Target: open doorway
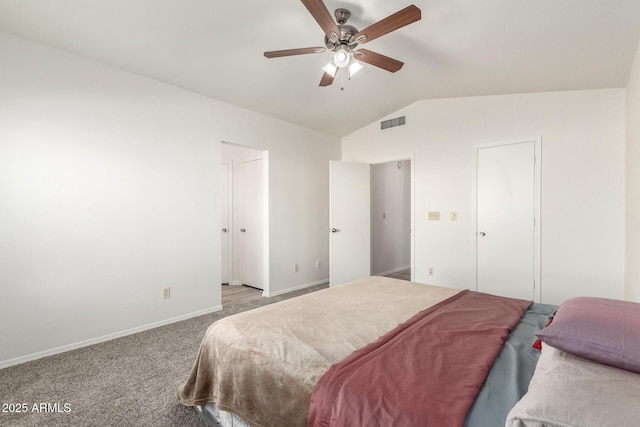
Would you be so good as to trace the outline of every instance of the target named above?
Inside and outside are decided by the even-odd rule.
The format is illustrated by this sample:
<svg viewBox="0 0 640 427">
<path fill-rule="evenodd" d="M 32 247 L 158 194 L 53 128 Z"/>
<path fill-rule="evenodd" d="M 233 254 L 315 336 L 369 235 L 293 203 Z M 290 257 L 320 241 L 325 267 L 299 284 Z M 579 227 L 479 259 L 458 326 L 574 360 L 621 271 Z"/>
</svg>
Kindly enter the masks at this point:
<svg viewBox="0 0 640 427">
<path fill-rule="evenodd" d="M 411 160 L 401 160 L 371 165 L 371 275 L 392 277 L 411 281 Z"/>
<path fill-rule="evenodd" d="M 268 152 L 229 143 L 221 143 L 221 220 L 222 284 L 247 286 L 267 292 L 269 288 L 268 255 L 269 240 L 268 225 Z"/>
</svg>

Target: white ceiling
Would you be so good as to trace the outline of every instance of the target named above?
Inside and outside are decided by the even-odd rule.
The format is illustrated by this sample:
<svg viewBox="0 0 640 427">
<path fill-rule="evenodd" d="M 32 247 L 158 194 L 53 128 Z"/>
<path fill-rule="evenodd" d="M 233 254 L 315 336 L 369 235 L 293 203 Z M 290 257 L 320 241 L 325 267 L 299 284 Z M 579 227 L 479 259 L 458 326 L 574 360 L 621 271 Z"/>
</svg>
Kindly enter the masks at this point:
<svg viewBox="0 0 640 427">
<path fill-rule="evenodd" d="M 338 77 L 331 87 L 318 87 L 323 67 L 331 57 L 331 52 L 272 59 L 263 58 L 263 51 L 304 47 L 323 46 L 323 32 L 301 2 L 295 0 L 0 0 L 0 30 L 71 52 L 226 102 L 338 136 L 344 136 L 420 99 L 583 89 L 625 87 L 632 60 L 640 39 L 640 0 L 413 0 L 422 12 L 422 20 L 372 41 L 363 47 L 405 62 L 404 68 L 393 74 L 367 64 L 341 91 Z M 409 5 L 412 1 L 366 0 L 340 1 L 324 0 L 330 12 L 341 6 L 353 12 L 349 24 L 361 29 Z"/>
</svg>

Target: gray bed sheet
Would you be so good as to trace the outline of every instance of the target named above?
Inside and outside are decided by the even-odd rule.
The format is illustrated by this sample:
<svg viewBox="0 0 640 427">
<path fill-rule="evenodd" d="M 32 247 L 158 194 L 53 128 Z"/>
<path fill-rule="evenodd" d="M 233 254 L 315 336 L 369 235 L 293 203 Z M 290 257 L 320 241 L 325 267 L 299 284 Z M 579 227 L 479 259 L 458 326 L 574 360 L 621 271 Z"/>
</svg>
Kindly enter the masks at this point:
<svg viewBox="0 0 640 427">
<path fill-rule="evenodd" d="M 543 328 L 556 310 L 558 306 L 537 303 L 533 303 L 525 313 L 514 330 L 510 334 L 489 373 L 465 420 L 464 427 L 503 427 L 510 410 L 522 397 L 526 393 L 541 352 L 532 347 L 536 338 L 534 333 Z M 196 407 L 209 426 L 218 427 L 248 427 L 247 423 L 237 416 L 224 411 L 219 411 L 214 402 Z"/>
<path fill-rule="evenodd" d="M 532 347 L 536 339 L 534 333 L 543 328 L 556 310 L 558 306 L 537 303 L 533 303 L 525 313 L 516 327 L 510 334 L 489 373 L 465 420 L 464 427 L 503 427 L 510 410 L 522 397 L 526 393 L 540 355 L 540 351 Z"/>
</svg>

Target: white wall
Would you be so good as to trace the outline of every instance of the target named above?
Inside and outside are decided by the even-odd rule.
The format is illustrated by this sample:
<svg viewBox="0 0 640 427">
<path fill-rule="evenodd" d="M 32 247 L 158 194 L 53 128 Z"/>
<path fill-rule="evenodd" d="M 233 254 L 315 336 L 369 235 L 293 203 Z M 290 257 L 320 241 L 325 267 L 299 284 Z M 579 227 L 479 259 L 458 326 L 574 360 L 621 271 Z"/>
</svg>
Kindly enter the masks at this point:
<svg viewBox="0 0 640 427">
<path fill-rule="evenodd" d="M 410 267 L 410 227 L 411 161 L 404 160 L 371 165 L 371 270 L 373 275 L 383 275 L 402 270 Z M 399 163 L 402 167 L 398 168 Z"/>
<path fill-rule="evenodd" d="M 406 115 L 407 125 L 381 131 L 378 121 L 342 139 L 343 160 L 378 163 L 392 159 L 415 157 L 415 277 L 417 281 L 459 288 L 475 288 L 472 155 L 473 145 L 505 142 L 542 136 L 542 301 L 555 304 L 575 295 L 591 295 L 618 298 L 624 297 L 625 210 L 624 205 L 625 89 L 602 90 L 430 100 L 418 102 L 389 116 Z M 458 221 L 427 221 L 427 211 L 458 212 Z M 428 267 L 434 267 L 434 276 L 428 277 Z"/>
<path fill-rule="evenodd" d="M 328 263 L 328 161 L 340 157 L 340 141 L 336 138 L 247 111 L 208 98 L 50 48 L 0 33 L 0 292 L 0 367 L 211 310 L 220 308 L 220 207 L 218 193 L 221 141 L 226 141 L 270 150 L 271 281 L 271 290 L 281 292 L 327 278 L 328 269 L 315 270 L 316 258 Z M 302 272 L 295 275 L 278 266 L 300 263 Z M 161 288 L 171 286 L 171 300 L 161 300 Z"/>
<path fill-rule="evenodd" d="M 625 298 L 632 301 L 640 302 L 640 46 L 639 44 L 629 76 L 626 92 L 626 215 L 626 263 Z"/>
</svg>

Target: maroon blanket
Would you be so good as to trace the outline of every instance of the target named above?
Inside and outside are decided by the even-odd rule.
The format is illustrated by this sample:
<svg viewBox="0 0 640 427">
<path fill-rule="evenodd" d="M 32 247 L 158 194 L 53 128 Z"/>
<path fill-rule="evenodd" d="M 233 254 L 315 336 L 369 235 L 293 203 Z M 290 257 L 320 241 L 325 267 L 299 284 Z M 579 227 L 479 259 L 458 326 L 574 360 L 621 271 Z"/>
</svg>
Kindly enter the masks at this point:
<svg viewBox="0 0 640 427">
<path fill-rule="evenodd" d="M 372 343 L 358 350 L 342 361 L 332 366 L 320 379 L 313 391 L 308 420 L 308 426 L 461 426 L 471 405 L 502 346 L 508 334 L 515 326 L 531 302 L 468 291 L 462 292 L 418 314 Z"/>
</svg>

